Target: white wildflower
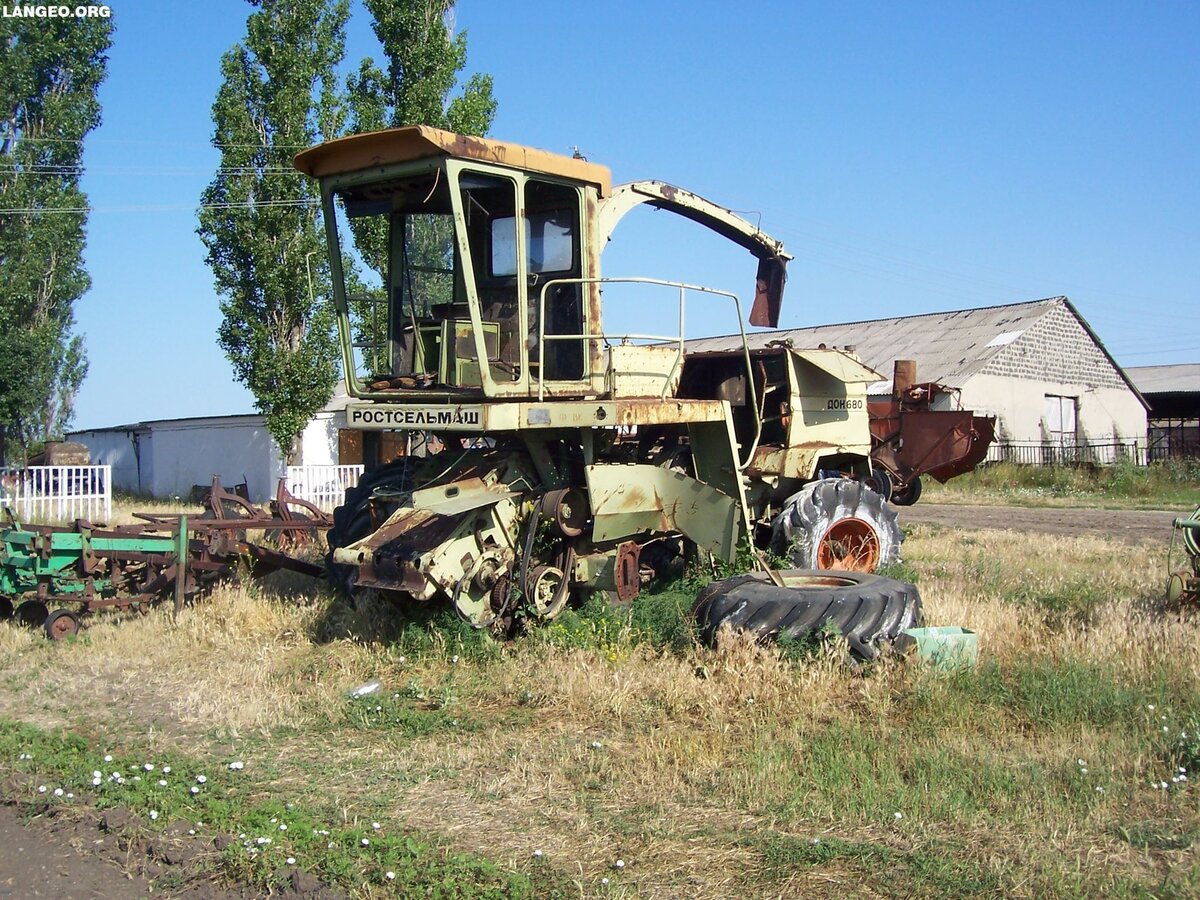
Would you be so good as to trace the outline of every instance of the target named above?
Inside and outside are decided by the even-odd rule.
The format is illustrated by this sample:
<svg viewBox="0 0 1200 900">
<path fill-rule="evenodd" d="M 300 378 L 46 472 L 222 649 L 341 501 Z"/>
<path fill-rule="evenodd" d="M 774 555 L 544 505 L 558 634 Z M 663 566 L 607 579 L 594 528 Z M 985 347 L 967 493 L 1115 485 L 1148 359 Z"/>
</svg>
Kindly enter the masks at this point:
<svg viewBox="0 0 1200 900">
<path fill-rule="evenodd" d="M 148 813 L 151 820 L 157 820 L 159 814 L 157 810 L 152 810 Z"/>
</svg>

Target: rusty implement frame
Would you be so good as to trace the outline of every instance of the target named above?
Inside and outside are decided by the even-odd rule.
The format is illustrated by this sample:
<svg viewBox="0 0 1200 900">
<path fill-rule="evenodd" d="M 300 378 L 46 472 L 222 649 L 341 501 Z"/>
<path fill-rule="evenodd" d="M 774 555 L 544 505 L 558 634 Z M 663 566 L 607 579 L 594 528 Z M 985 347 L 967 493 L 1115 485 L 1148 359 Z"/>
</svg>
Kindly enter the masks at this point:
<svg viewBox="0 0 1200 900">
<path fill-rule="evenodd" d="M 910 361 L 896 360 L 891 397 L 867 400 L 872 441 L 871 459 L 891 474 L 898 490 L 924 474 L 941 483 L 972 470 L 984 460 L 994 437 L 995 421 L 993 417 L 976 416 L 971 410 L 933 409 L 935 399 L 951 390 L 935 383 L 915 383 L 916 365 Z"/>
<path fill-rule="evenodd" d="M 10 603 L 22 597 L 44 603 L 78 603 L 84 613 L 105 609 L 139 609 L 172 596 L 179 602 L 196 597 L 221 580 L 235 579 L 244 560 L 252 578 L 283 568 L 314 576 L 321 575 L 322 567 L 242 539 L 234 532 L 235 523 L 207 521 L 178 516 L 173 521 L 105 527 L 78 520 L 71 526 L 21 525 L 16 523 L 0 532 L 3 556 L 0 560 L 0 592 Z"/>
<path fill-rule="evenodd" d="M 78 519 L 71 526 L 23 525 L 13 520 L 0 531 L 0 619 L 16 615 L 24 624 L 44 625 L 51 638 L 66 637 L 78 631 L 80 615 L 107 609 L 140 610 L 172 598 L 177 610 L 222 581 L 235 580 L 244 572 L 254 579 L 283 568 L 316 577 L 323 574 L 323 567 L 245 539 L 247 530 L 262 529 L 282 544 L 303 542 L 316 527 L 326 527 L 328 519 L 320 510 L 291 496 L 281 481 L 271 515 L 224 490 L 215 478 L 206 512 L 196 516 L 135 513 L 142 523 L 106 527 Z M 52 604 L 72 607 L 50 612 Z"/>
</svg>

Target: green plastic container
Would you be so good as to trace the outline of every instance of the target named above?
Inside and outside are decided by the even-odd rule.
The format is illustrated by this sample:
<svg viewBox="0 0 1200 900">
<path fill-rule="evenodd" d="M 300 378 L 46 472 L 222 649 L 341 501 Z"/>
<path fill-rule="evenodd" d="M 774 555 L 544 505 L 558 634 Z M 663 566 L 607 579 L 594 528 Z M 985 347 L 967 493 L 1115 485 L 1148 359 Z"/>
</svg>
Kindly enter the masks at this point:
<svg viewBox="0 0 1200 900">
<path fill-rule="evenodd" d="M 962 667 L 974 667 L 978 657 L 978 634 L 967 629 L 957 626 L 940 626 L 934 627 L 906 629 L 902 634 L 913 641 L 919 659 L 940 668 L 947 669 Z M 899 642 L 903 650 L 907 641 Z"/>
</svg>

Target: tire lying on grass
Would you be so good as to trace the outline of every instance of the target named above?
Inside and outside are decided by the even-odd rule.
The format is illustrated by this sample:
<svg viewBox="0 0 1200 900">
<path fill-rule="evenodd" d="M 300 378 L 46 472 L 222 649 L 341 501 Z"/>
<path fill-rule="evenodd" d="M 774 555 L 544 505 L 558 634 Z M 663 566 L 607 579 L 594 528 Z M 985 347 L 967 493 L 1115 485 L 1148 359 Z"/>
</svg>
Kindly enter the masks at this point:
<svg viewBox="0 0 1200 900">
<path fill-rule="evenodd" d="M 760 644 L 783 636 L 800 640 L 832 625 L 846 637 L 851 653 L 861 661 L 877 657 L 881 643 L 894 641 L 905 629 L 920 626 L 924 620 L 919 592 L 914 585 L 870 573 L 817 570 L 785 570 L 779 573 L 786 586 L 774 585 L 763 572 L 740 576 L 711 584 L 700 590 L 694 610 L 702 640 L 711 645 L 722 627 L 751 632 Z"/>
</svg>

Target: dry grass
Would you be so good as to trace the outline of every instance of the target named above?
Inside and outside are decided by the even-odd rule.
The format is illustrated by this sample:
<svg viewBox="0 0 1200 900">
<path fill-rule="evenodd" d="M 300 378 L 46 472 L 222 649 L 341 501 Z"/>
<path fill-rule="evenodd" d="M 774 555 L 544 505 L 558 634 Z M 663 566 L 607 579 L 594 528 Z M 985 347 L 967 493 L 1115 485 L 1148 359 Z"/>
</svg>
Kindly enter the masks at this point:
<svg viewBox="0 0 1200 900">
<path fill-rule="evenodd" d="M 413 650 L 373 641 L 361 618 L 329 613 L 325 595 L 285 579 L 260 589 L 225 588 L 175 621 L 168 613 L 96 621 L 77 643 L 57 647 L 14 627 L 0 628 L 0 714 L 63 726 L 132 746 L 173 746 L 204 756 L 235 752 L 270 769 L 275 796 L 446 835 L 457 845 L 520 866 L 535 848 L 592 894 L 606 875 L 626 889 L 661 896 L 916 894 L 971 892 L 1024 896 L 1154 889 L 1166 877 L 1197 885 L 1195 850 L 1144 849 L 1117 835 L 1124 825 L 1163 821 L 1173 834 L 1200 834 L 1200 808 L 1191 787 L 1165 792 L 1146 785 L 1168 769 L 1157 715 L 1168 714 L 1172 733 L 1198 706 L 1200 651 L 1196 621 L 1156 608 L 1162 562 L 1116 541 L 991 532 L 953 534 L 919 526 L 904 546 L 932 623 L 969 626 L 983 637 L 978 672 L 943 677 L 897 660 L 854 675 L 833 655 L 796 665 L 742 639 L 672 655 L 622 637 L 573 648 L 530 638 L 496 649 L 440 631 Z M 379 722 L 345 699 L 344 691 L 373 677 L 385 683 Z M 610 867 L 617 857 L 628 863 L 619 878 Z"/>
</svg>

